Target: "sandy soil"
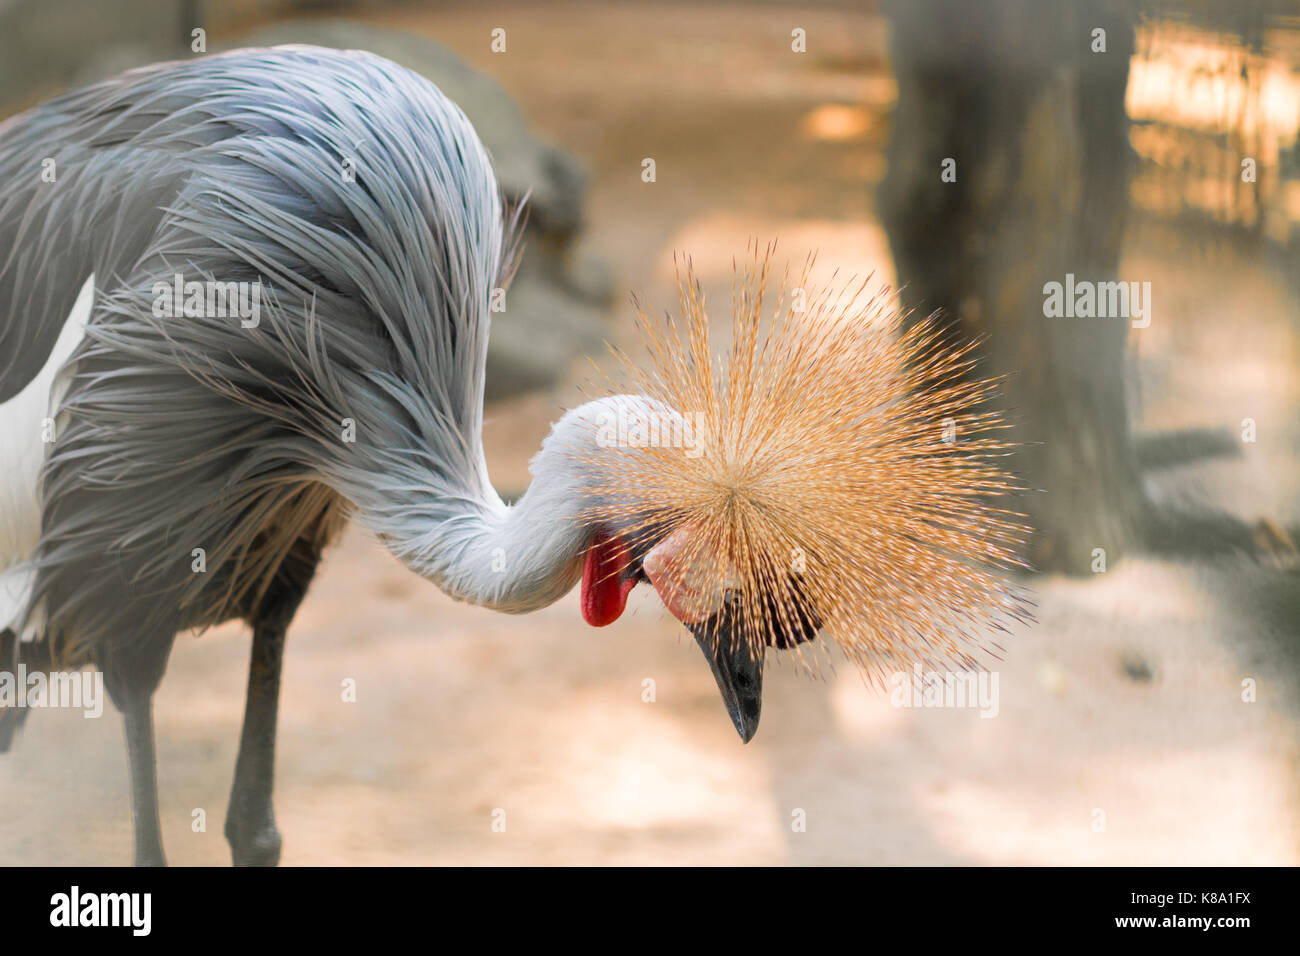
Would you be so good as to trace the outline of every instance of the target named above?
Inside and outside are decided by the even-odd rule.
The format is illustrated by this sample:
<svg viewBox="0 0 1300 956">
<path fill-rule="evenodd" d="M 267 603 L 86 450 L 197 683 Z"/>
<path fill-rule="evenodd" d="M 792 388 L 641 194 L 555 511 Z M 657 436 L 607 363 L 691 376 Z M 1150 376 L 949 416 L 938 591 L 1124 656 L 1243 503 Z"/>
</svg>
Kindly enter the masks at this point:
<svg viewBox="0 0 1300 956">
<path fill-rule="evenodd" d="M 898 709 L 846 667 L 817 681 L 788 665 L 769 672 L 762 729 L 749 747 L 737 742 L 700 653 L 650 595 L 635 596 L 623 621 L 602 632 L 584 627 L 573 595 L 546 611 L 517 620 L 456 604 L 410 574 L 362 532 L 353 529 L 328 559 L 290 637 L 282 705 L 277 801 L 286 864 L 564 863 L 1173 864 L 1295 864 L 1300 861 L 1300 644 L 1297 576 L 1241 557 L 1201 564 L 1134 558 L 1086 580 L 1036 579 L 1040 623 L 1015 635 L 1000 663 L 1000 714 L 983 720 L 975 710 Z M 731 260 L 750 236 L 775 237 L 796 263 L 811 247 L 847 273 L 893 270 L 872 207 L 891 88 L 880 71 L 884 35 L 876 19 L 846 13 L 798 12 L 815 54 L 789 54 L 791 18 L 771 9 L 738 18 L 732 8 L 574 5 L 572 11 L 484 4 L 385 16 L 386 25 L 427 32 L 504 81 L 544 133 L 582 154 L 592 173 L 587 249 L 614 263 L 621 286 L 669 306 L 673 249 L 691 250 L 716 302 L 724 302 Z M 1295 522 L 1297 502 L 1297 308 L 1265 269 L 1136 230 L 1124 268 L 1176 290 L 1134 351 L 1142 424 L 1152 427 L 1260 422 L 1260 440 L 1240 458 L 1163 475 L 1152 492 Z M 111 711 L 98 721 L 70 712 L 37 713 L 0 767 L 0 790 L 11 810 L 0 825 L 0 862 L 122 864 L 131 854 L 121 725 Z M 156 705 L 164 836 L 172 863 L 228 864 L 221 828 L 237 744 L 247 652 L 247 630 L 234 625 L 178 642 Z M 586 374 L 578 362 L 569 386 L 491 410 L 486 439 L 497 485 L 518 490 L 547 422 L 576 397 Z M 510 29 L 510 54 L 491 55 L 486 31 L 502 22 Z M 640 183 L 641 157 L 658 159 L 659 183 Z M 631 309 L 619 307 L 610 334 L 625 334 Z M 1242 702 L 1242 680 L 1256 680 L 1257 702 Z M 356 680 L 356 703 L 342 701 L 341 683 Z M 194 830 L 194 810 L 206 811 L 206 831 Z M 492 830 L 495 810 L 505 811 L 505 832 Z"/>
</svg>

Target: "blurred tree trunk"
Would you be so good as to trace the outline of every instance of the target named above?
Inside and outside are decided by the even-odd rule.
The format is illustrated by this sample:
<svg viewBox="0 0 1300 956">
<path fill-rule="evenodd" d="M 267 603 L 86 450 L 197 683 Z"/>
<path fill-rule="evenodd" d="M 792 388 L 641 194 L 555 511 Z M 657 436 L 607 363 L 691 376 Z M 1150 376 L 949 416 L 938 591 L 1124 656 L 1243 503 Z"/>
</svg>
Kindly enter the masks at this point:
<svg viewBox="0 0 1300 956">
<path fill-rule="evenodd" d="M 1039 569 L 1083 573 L 1091 568 L 1094 548 L 1104 548 L 1107 562 L 1115 562 L 1138 536 L 1143 500 L 1125 401 L 1124 352 L 1129 323 L 1125 318 L 1045 318 L 1043 284 L 1054 280 L 1114 281 L 1128 205 L 1131 162 L 1125 94 L 1135 29 L 1122 0 L 894 0 L 885 4 L 893 29 L 893 55 L 899 90 L 887 175 L 878 202 L 894 252 L 904 303 L 922 315 L 943 308 L 948 332 L 960 341 L 986 336 L 980 351 L 983 375 L 1009 375 L 1002 400 L 1018 425 L 1016 440 L 1029 443 L 1017 456 L 1015 468 L 1036 492 L 1018 501 L 1037 530 L 1028 557 Z M 941 181 L 941 165 L 947 157 L 956 160 L 956 182 Z M 1095 28 L 1105 30 L 1105 52 L 1092 52 Z"/>
</svg>

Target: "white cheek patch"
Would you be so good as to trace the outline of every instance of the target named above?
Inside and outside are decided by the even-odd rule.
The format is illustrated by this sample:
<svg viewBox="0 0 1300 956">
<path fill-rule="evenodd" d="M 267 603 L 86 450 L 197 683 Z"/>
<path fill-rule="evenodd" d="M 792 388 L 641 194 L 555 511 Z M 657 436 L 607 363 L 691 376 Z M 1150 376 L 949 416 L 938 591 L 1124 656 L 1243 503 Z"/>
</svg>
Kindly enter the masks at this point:
<svg viewBox="0 0 1300 956">
<path fill-rule="evenodd" d="M 679 621 L 688 625 L 706 621 L 721 608 L 729 592 L 739 590 L 740 583 L 733 567 L 721 567 L 716 556 L 697 546 L 692 547 L 691 542 L 697 531 L 690 525 L 671 534 L 648 552 L 643 561 L 643 569 L 666 607 Z"/>
</svg>

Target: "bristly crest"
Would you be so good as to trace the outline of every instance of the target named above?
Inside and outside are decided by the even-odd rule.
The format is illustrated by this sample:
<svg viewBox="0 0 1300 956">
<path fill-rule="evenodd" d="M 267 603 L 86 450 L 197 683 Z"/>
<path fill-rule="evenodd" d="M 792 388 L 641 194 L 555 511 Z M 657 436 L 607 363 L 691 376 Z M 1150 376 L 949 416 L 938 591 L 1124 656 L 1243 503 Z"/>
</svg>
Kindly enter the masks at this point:
<svg viewBox="0 0 1300 956">
<path fill-rule="evenodd" d="M 587 519 L 623 526 L 648 539 L 690 526 L 699 567 L 729 594 L 751 654 L 766 644 L 798 648 L 808 622 L 818 623 L 875 684 L 900 667 L 975 669 L 994 632 L 1028 616 L 1027 601 L 1008 573 L 1023 565 L 1016 552 L 1026 533 L 1018 514 L 990 503 L 1021 488 L 998 464 L 1015 446 L 1001 437 L 1008 424 L 986 406 L 998 382 L 973 379 L 973 345 L 954 350 L 942 344 L 934 318 L 909 324 L 891 304 L 886 288 L 864 296 L 871 277 L 857 285 L 808 289 L 811 256 L 793 290 L 786 276 L 771 322 L 762 320 L 773 247 L 735 268 L 730 347 L 715 357 L 704 297 L 689 258 L 677 271 L 683 328 L 669 316 L 657 322 L 635 302 L 646 365 L 615 349 L 628 388 L 674 410 L 703 429 L 688 449 L 681 442 L 629 441 L 602 461 Z"/>
</svg>

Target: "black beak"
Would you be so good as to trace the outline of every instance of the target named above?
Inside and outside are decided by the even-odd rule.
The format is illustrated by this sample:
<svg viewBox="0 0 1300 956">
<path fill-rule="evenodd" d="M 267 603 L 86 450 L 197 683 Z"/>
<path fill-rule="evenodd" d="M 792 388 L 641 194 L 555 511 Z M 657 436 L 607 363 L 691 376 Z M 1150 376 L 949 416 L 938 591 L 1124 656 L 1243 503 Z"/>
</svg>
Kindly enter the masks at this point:
<svg viewBox="0 0 1300 956">
<path fill-rule="evenodd" d="M 691 630 L 710 665 L 728 713 L 743 743 L 748 743 L 756 733 L 759 724 L 762 696 L 763 648 L 754 656 L 746 641 L 736 636 L 731 608 L 728 604 L 712 618 L 705 622 L 691 626 Z"/>
</svg>

